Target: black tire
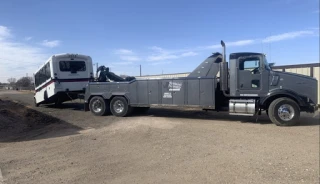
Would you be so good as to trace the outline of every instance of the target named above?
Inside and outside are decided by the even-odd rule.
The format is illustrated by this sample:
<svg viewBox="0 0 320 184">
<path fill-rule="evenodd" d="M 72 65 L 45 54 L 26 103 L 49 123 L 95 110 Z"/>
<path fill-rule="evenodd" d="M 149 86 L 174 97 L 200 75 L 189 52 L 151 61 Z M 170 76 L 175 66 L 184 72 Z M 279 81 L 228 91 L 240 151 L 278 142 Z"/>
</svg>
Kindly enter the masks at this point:
<svg viewBox="0 0 320 184">
<path fill-rule="evenodd" d="M 89 104 L 89 108 L 92 113 L 97 116 L 102 116 L 108 113 L 109 111 L 109 107 L 105 100 L 101 97 L 100 96 L 96 96 L 91 98 Z"/>
<path fill-rule="evenodd" d="M 61 107 L 62 103 L 61 99 L 59 98 L 57 98 L 54 104 L 56 108 L 57 107 Z"/>
<path fill-rule="evenodd" d="M 39 107 L 39 103 L 36 103 L 36 99 L 34 97 L 34 105 L 35 107 Z"/>
<path fill-rule="evenodd" d="M 300 109 L 297 103 L 294 101 L 292 99 L 283 97 L 284 98 L 280 98 L 273 100 L 268 109 L 268 111 L 269 117 L 272 122 L 278 126 L 293 126 L 298 124 L 299 123 L 300 113 Z M 281 114 L 281 109 L 285 109 L 282 111 L 283 113 Z"/>
<path fill-rule="evenodd" d="M 114 116 L 120 117 L 124 117 L 129 115 L 132 111 L 132 107 L 129 106 L 127 100 L 123 97 L 115 97 L 111 100 L 110 104 L 110 108 L 111 112 Z"/>
</svg>

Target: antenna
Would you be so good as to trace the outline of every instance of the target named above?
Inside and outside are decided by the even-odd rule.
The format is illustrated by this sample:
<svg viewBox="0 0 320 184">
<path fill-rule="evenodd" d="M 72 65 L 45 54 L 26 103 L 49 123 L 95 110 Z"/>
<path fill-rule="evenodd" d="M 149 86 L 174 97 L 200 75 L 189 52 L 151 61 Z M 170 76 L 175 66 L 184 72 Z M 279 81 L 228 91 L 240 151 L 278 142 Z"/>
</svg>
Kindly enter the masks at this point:
<svg viewBox="0 0 320 184">
<path fill-rule="evenodd" d="M 269 56 L 270 54 L 269 58 L 269 62 L 273 61 L 272 60 L 271 55 L 271 42 L 269 42 Z M 271 37 L 271 33 L 270 31 L 270 35 Z"/>
<path fill-rule="evenodd" d="M 271 43 L 269 43 L 269 62 L 271 62 Z"/>
</svg>

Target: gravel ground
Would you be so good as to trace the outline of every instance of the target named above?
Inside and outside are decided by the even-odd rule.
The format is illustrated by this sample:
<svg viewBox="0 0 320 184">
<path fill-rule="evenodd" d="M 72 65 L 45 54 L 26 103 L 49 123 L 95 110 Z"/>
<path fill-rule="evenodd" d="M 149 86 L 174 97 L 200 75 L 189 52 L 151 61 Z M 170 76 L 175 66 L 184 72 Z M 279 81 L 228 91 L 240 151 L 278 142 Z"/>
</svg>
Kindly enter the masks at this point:
<svg viewBox="0 0 320 184">
<path fill-rule="evenodd" d="M 146 114 L 122 118 L 110 116 L 98 117 L 94 116 L 89 112 L 82 111 L 82 106 L 78 101 L 67 103 L 61 108 L 57 109 L 50 106 L 32 107 L 33 100 L 31 94 L 27 92 L 16 92 L 0 91 L 0 122 L 0 183 L 35 183 L 140 183 L 319 183 L 319 115 L 303 114 L 300 126 L 288 127 L 278 127 L 272 124 L 265 115 L 261 116 L 256 124 L 255 118 L 229 116 L 225 113 L 206 112 L 189 109 L 185 110 L 177 109 L 152 109 Z M 18 103 L 12 103 L 8 99 Z"/>
</svg>

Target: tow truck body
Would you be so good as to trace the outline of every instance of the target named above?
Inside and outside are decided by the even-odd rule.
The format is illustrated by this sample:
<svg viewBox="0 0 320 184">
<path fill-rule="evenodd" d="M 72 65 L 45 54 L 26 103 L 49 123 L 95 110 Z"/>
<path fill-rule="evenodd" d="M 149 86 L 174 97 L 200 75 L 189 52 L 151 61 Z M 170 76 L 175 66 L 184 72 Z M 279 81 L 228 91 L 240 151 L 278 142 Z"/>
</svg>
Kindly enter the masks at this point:
<svg viewBox="0 0 320 184">
<path fill-rule="evenodd" d="M 277 125 L 284 126 L 296 125 L 299 122 L 300 112 L 304 111 L 312 113 L 317 110 L 317 80 L 311 77 L 297 74 L 283 72 L 273 71 L 267 61 L 265 54 L 248 52 L 230 54 L 229 65 L 225 58 L 225 45 L 222 40 L 223 54 L 219 53 L 215 53 L 210 56 L 204 61 L 192 72 L 186 77 L 166 79 L 136 79 L 110 82 L 98 81 L 89 82 L 86 87 L 84 99 L 85 99 L 86 109 L 91 111 L 94 115 L 103 115 L 109 112 L 116 116 L 128 116 L 134 109 L 146 110 L 153 106 L 168 106 L 200 108 L 204 110 L 229 111 L 229 115 L 239 115 L 252 116 L 261 114 L 261 111 L 267 111 L 271 121 Z"/>
</svg>

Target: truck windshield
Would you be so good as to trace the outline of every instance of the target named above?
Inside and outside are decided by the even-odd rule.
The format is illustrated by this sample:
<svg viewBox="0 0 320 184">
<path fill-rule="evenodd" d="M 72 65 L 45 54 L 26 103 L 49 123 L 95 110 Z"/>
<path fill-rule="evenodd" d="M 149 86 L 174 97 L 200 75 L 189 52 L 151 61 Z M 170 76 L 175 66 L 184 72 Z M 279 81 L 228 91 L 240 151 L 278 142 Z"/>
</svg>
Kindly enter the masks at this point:
<svg viewBox="0 0 320 184">
<path fill-rule="evenodd" d="M 264 60 L 265 69 L 269 71 L 271 71 L 272 70 L 270 66 L 269 67 L 269 62 L 268 64 L 266 57 Z"/>
</svg>

